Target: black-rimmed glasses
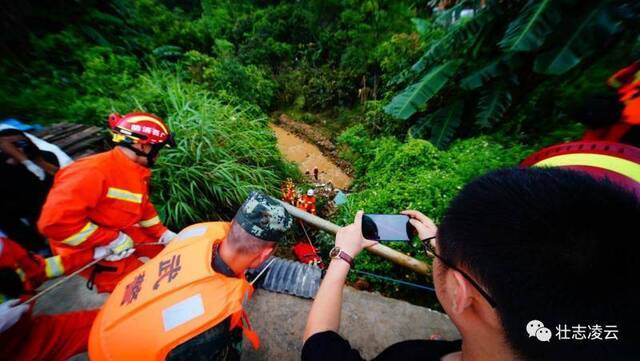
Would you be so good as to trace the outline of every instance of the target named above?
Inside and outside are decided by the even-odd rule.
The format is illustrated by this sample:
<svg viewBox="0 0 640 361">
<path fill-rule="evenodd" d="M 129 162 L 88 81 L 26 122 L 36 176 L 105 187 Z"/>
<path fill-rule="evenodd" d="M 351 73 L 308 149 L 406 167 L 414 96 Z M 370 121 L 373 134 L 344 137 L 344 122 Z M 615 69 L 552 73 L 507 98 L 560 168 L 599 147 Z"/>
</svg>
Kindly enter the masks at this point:
<svg viewBox="0 0 640 361">
<path fill-rule="evenodd" d="M 458 272 L 473 285 L 488 302 L 494 309 L 496 307 L 496 303 L 490 295 L 470 276 L 466 273 L 455 266 L 450 262 L 446 260 L 435 252 L 435 241 L 436 237 L 434 236 L 422 240 L 423 245 L 427 254 L 439 259 L 443 264 L 452 269 Z"/>
</svg>

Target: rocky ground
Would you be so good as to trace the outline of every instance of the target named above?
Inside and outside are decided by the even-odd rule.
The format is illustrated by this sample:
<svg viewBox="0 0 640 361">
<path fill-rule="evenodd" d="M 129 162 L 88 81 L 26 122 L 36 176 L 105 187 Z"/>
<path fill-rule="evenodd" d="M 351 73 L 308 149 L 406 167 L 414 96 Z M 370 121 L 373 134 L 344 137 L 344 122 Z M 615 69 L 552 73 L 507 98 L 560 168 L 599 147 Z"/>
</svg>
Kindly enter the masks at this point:
<svg viewBox="0 0 640 361">
<path fill-rule="evenodd" d="M 363 292 L 347 287 L 345 291 L 340 333 L 350 340 L 353 347 L 359 349 L 365 358 L 371 358 L 391 344 L 402 340 L 426 338 L 437 334 L 445 339 L 454 339 L 459 337 L 457 332 L 446 315 L 426 308 L 413 305 L 403 301 L 384 297 L 376 293 Z M 243 360 L 273 360 L 282 361 L 299 359 L 303 331 L 311 301 L 287 295 L 258 290 L 255 294 L 247 311 L 253 326 L 260 336 L 262 345 L 259 351 L 252 350 L 249 344 L 245 343 L 242 356 Z M 86 290 L 84 278 L 75 277 L 63 286 L 37 301 L 35 308 L 36 313 L 54 314 L 72 310 L 96 308 L 102 304 L 108 295 Z M 79 355 L 71 359 L 75 361 L 88 360 L 87 355 Z"/>
</svg>

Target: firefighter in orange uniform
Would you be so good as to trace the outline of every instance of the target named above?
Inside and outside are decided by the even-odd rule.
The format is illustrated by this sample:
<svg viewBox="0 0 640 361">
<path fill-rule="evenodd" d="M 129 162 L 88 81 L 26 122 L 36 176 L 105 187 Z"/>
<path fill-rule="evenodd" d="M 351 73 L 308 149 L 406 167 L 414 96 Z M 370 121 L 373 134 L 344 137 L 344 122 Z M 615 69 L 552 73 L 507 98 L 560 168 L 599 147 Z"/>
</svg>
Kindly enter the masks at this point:
<svg viewBox="0 0 640 361">
<path fill-rule="evenodd" d="M 29 253 L 18 244 L 7 238 L 0 237 L 0 349 L 4 351 L 3 358 L 9 360 L 23 361 L 38 360 L 55 360 L 65 361 L 75 354 L 86 352 L 90 328 L 97 314 L 97 310 L 65 313 L 66 314 L 31 316 L 29 306 L 25 304 L 19 304 L 18 297 L 23 300 L 33 293 L 35 288 L 46 279 L 60 275 L 57 258 L 53 257 L 45 259 L 39 256 Z"/>
<path fill-rule="evenodd" d="M 254 291 L 243 275 L 248 268 L 257 268 L 268 259 L 292 225 L 293 219 L 278 202 L 263 194 L 254 191 L 243 204 L 231 222 L 212 222 L 193 225 L 181 231 L 175 241 L 170 244 L 156 257 L 124 278 L 107 300 L 92 327 L 89 343 L 89 354 L 92 361 L 121 360 L 154 361 L 167 360 L 238 360 L 242 330 L 255 349 L 259 347 L 258 337 L 251 329 L 248 318 L 242 307 Z"/>
<path fill-rule="evenodd" d="M 60 170 L 56 175 L 53 186 L 44 205 L 38 224 L 39 230 L 48 238 L 53 252 L 65 258 L 73 258 L 77 264 L 86 264 L 95 259 L 107 258 L 82 274 L 89 279 L 88 286 L 96 285 L 98 292 L 110 292 L 122 277 L 143 263 L 137 257 L 153 257 L 162 249 L 163 245 L 147 245 L 153 243 L 167 244 L 176 236 L 162 224 L 154 207 L 149 198 L 148 187 L 152 167 L 161 148 L 174 145 L 169 128 L 159 117 L 148 113 L 131 113 L 124 116 L 111 114 L 108 121 L 116 146 L 112 150 L 84 158 Z M 68 273 L 70 268 L 63 262 L 63 268 Z"/>
<path fill-rule="evenodd" d="M 293 181 L 291 179 L 287 179 L 282 188 L 282 198 L 284 202 L 294 205 L 295 196 L 295 193 Z"/>
<path fill-rule="evenodd" d="M 19 277 L 25 293 L 32 293 L 40 284 L 49 279 L 61 276 L 64 272 L 63 262 L 61 255 L 45 258 L 39 255 L 29 252 L 17 243 L 8 238 L 0 236 L 0 269 L 9 269 L 14 270 Z M 75 263 L 73 259 L 64 258 L 64 263 L 73 270 L 82 266 Z"/>
<path fill-rule="evenodd" d="M 315 193 L 313 189 L 308 189 L 307 194 L 302 196 L 298 201 L 298 208 L 299 208 L 307 212 L 315 215 L 316 213 L 316 200 Z"/>
</svg>

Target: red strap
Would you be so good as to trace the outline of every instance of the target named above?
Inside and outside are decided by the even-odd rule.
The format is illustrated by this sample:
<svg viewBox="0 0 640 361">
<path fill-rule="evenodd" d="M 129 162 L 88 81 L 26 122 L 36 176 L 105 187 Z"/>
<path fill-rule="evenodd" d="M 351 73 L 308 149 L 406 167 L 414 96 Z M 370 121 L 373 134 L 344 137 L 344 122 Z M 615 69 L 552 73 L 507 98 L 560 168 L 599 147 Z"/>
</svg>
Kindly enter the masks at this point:
<svg viewBox="0 0 640 361">
<path fill-rule="evenodd" d="M 243 309 L 242 314 L 242 318 L 244 322 L 247 324 L 242 326 L 243 332 L 243 333 L 251 343 L 254 350 L 258 350 L 260 345 L 260 342 L 258 334 L 254 331 L 252 330 L 250 322 L 248 317 L 245 311 Z"/>
<path fill-rule="evenodd" d="M 250 342 L 255 350 L 259 350 L 260 342 L 258 334 L 251 328 L 251 324 L 245 311 L 243 310 L 232 315 L 230 325 L 230 329 L 233 329 L 237 327 L 241 327 L 244 335 Z"/>
</svg>

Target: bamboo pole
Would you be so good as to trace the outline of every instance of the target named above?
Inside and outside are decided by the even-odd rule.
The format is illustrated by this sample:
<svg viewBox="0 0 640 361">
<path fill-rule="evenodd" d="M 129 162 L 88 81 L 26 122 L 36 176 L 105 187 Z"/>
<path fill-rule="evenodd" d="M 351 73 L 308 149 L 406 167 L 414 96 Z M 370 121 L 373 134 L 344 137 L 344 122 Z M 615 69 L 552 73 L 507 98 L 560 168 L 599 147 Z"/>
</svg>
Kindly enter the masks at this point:
<svg viewBox="0 0 640 361">
<path fill-rule="evenodd" d="M 418 273 L 425 275 L 430 275 L 431 270 L 429 265 L 405 254 L 404 254 L 380 243 L 365 249 L 372 253 L 387 259 L 397 264 L 410 269 Z M 288 212 L 294 217 L 299 219 L 329 233 L 336 234 L 341 227 L 320 217 L 313 215 L 278 199 L 271 197 L 283 205 Z"/>
</svg>

